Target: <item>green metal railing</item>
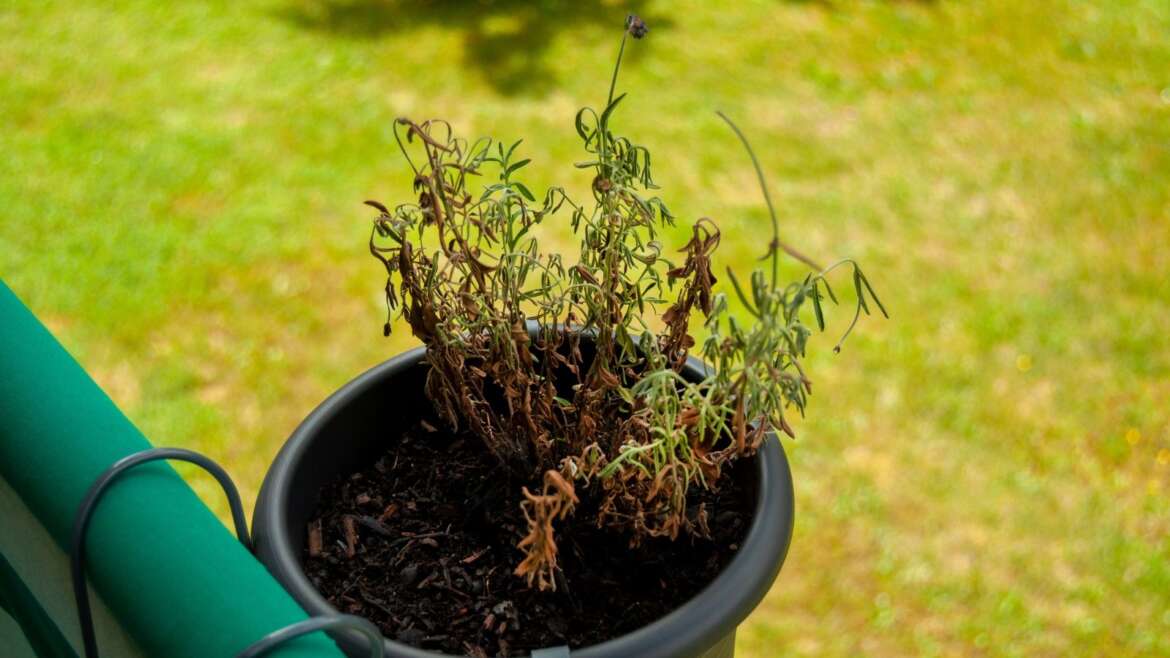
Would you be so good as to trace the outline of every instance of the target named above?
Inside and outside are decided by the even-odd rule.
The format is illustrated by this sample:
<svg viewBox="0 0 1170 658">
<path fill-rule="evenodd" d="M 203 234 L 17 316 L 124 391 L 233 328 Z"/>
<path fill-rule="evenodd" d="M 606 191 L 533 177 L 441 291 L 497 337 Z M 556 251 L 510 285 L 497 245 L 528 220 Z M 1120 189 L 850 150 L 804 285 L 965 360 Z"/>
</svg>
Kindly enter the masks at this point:
<svg viewBox="0 0 1170 658">
<path fill-rule="evenodd" d="M 22 638 L 0 636 L 0 647 L 26 645 L 39 656 L 74 658 L 82 653 L 77 615 L 69 582 L 68 549 L 75 512 L 91 483 L 117 460 L 152 446 L 4 283 L 0 281 L 0 606 L 9 623 L 0 623 L 0 634 L 19 627 Z M 229 658 L 278 628 L 306 620 L 307 615 L 214 515 L 168 464 L 156 462 L 142 465 L 121 476 L 94 511 L 87 538 L 87 572 L 94 605 L 95 628 L 104 655 L 179 658 Z M 318 634 L 298 638 L 266 654 L 288 658 L 342 656 L 328 637 Z"/>
</svg>

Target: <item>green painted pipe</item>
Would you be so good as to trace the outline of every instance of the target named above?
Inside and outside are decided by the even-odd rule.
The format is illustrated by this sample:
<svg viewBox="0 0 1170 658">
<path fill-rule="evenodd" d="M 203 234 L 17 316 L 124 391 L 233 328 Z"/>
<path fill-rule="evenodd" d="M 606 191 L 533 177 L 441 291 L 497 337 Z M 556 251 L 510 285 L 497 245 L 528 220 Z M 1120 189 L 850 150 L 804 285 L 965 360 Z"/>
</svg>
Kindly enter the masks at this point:
<svg viewBox="0 0 1170 658">
<path fill-rule="evenodd" d="M 253 556 L 246 551 L 169 465 L 151 462 L 126 473 L 106 494 L 94 515 L 88 535 L 88 570 L 91 586 L 145 655 L 163 658 L 229 658 L 268 633 L 307 616 Z M 152 446 L 2 281 L 0 280 L 0 474 L 63 551 L 67 551 L 73 515 L 91 482 L 116 459 Z M 298 639 L 269 655 L 289 658 L 342 656 L 331 640 L 319 634 Z M 75 636 L 76 616 L 70 619 L 53 619 L 69 636 Z M 6 520 L 0 517 L 0 534 L 14 532 Z"/>
</svg>

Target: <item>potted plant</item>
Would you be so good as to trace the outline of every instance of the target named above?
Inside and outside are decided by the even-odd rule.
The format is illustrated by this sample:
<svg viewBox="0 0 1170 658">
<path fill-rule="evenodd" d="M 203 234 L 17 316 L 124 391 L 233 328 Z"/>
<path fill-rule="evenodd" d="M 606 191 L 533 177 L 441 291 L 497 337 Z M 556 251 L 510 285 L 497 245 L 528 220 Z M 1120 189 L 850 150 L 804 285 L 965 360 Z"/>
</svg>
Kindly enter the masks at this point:
<svg viewBox="0 0 1170 658">
<path fill-rule="evenodd" d="M 363 615 L 381 627 L 391 654 L 412 656 L 434 651 L 477 656 L 527 654 L 599 656 L 730 655 L 735 628 L 760 600 L 778 573 L 790 540 L 793 514 L 791 474 L 774 431 L 792 435 L 785 409 L 803 411 L 812 386 L 801 365 L 812 330 L 802 318 L 810 313 L 824 329 L 824 301 L 838 301 L 826 277 L 839 267 L 850 267 L 857 305 L 846 336 L 872 302 L 885 312 L 860 268 L 849 259 L 825 269 L 782 241 L 758 161 L 738 127 L 721 114 L 749 151 L 773 220 L 762 268 L 744 285 L 727 269 L 732 293 L 749 317 L 741 322 L 731 314 L 729 296 L 715 290 L 712 258 L 721 237 L 710 218 L 695 221 L 675 263 L 659 237 L 676 217 L 654 192 L 650 152 L 612 129 L 615 112 L 626 96 L 614 93 L 627 40 L 645 36 L 646 24 L 631 15 L 626 24 L 605 105 L 577 112 L 575 125 L 589 158 L 576 166 L 592 174 L 592 203 L 580 205 L 559 187 L 535 195 L 523 182 L 519 143 L 463 140 L 444 122 L 397 119 L 395 135 L 413 173 L 414 200 L 390 208 L 379 202 L 368 249 L 385 266 L 388 313 L 399 312 L 424 346 L 394 358 L 353 380 L 321 405 L 295 432 L 272 465 L 257 503 L 254 534 L 259 557 L 311 614 L 336 610 Z M 544 251 L 537 234 L 552 220 L 568 222 L 581 243 L 572 258 Z M 810 271 L 790 284 L 780 280 L 781 254 L 792 256 Z M 695 359 L 690 323 L 701 315 L 707 333 Z M 360 638 L 338 637 L 353 655 L 363 654 Z"/>
</svg>

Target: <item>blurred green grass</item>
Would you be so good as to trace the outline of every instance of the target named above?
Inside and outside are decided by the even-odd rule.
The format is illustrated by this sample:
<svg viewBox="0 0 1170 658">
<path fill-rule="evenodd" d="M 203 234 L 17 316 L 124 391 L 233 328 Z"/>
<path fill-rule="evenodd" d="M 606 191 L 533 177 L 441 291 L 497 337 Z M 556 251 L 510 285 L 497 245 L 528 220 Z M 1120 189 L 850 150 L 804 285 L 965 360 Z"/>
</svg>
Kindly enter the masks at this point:
<svg viewBox="0 0 1170 658">
<path fill-rule="evenodd" d="M 810 367 L 817 389 L 797 442 L 786 442 L 797 476 L 798 518 L 793 548 L 778 582 L 738 635 L 743 656 L 1170 656 L 1170 95 L 1170 5 L 1161 0 L 1085 0 L 889 2 L 747 0 L 735 3 L 659 2 L 639 7 L 653 32 L 633 49 L 620 86 L 632 92 L 618 118 L 622 130 L 650 147 L 668 204 L 686 219 L 710 214 L 726 232 L 721 261 L 745 271 L 766 240 L 766 218 L 747 161 L 712 111 L 724 108 L 752 135 L 773 183 L 786 236 L 823 260 L 850 254 L 863 262 L 895 318 L 868 322 L 837 357 L 828 352 L 835 336 L 821 337 Z M 602 101 L 624 6 L 612 3 L 271 0 L 255 3 L 9 2 L 0 11 L 0 273 L 156 443 L 197 448 L 226 463 L 251 503 L 270 459 L 293 427 L 316 403 L 354 374 L 411 344 L 406 330 L 381 339 L 380 268 L 363 249 L 370 215 L 359 202 L 409 196 L 409 177 L 392 144 L 390 122 L 397 115 L 448 117 L 463 134 L 525 139 L 531 183 L 585 189 L 571 116 L 578 106 Z M 223 506 L 211 484 L 195 477 L 194 484 L 213 505 Z"/>
</svg>

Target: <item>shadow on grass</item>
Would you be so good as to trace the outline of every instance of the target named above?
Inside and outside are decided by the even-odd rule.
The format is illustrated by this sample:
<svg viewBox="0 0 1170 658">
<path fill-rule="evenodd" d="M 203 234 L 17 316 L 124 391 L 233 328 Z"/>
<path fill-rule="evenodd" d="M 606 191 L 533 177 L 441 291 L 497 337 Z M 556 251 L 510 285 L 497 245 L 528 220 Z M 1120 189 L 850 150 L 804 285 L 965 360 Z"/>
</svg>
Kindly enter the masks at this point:
<svg viewBox="0 0 1170 658">
<path fill-rule="evenodd" d="M 583 25 L 613 25 L 615 48 L 617 35 L 625 19 L 625 7 L 608 5 L 596 0 L 296 0 L 277 12 L 278 16 L 305 29 L 323 32 L 342 38 L 377 39 L 389 33 L 430 25 L 456 29 L 462 33 L 464 66 L 478 70 L 495 89 L 506 95 L 540 95 L 556 85 L 553 74 L 544 61 L 546 50 L 559 33 L 573 30 Z M 663 16 L 641 14 L 640 2 L 633 2 L 628 9 L 643 16 L 655 31 L 668 28 L 670 21 Z"/>
</svg>

